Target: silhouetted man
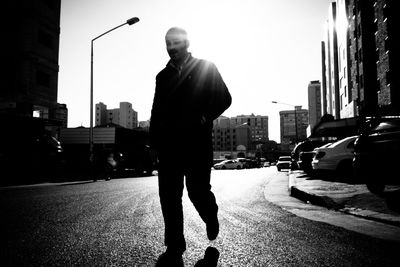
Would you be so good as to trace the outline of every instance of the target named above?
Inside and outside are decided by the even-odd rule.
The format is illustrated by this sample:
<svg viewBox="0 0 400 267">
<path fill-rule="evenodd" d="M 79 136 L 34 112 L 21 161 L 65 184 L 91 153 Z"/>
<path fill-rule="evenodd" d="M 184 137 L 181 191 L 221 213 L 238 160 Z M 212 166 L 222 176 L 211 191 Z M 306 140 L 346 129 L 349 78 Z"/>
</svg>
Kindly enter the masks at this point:
<svg viewBox="0 0 400 267">
<path fill-rule="evenodd" d="M 167 248 L 166 252 L 160 256 L 158 263 L 177 264 L 182 263 L 182 255 L 186 248 L 183 225 L 182 195 L 184 187 L 184 176 L 186 180 L 186 185 L 189 197 L 202 219 L 206 224 L 207 236 L 211 241 L 217 237 L 219 230 L 219 224 L 217 216 L 218 207 L 214 195 L 211 190 L 210 177 L 213 157 L 212 142 L 212 134 L 213 120 L 223 113 L 231 104 L 231 96 L 219 72 L 213 63 L 195 58 L 188 52 L 189 42 L 186 31 L 180 28 L 171 28 L 167 33 L 165 38 L 167 51 L 171 59 L 166 66 L 156 77 L 156 87 L 151 115 L 150 134 L 152 147 L 157 151 L 159 160 L 159 193 L 165 228 L 165 244 Z"/>
</svg>

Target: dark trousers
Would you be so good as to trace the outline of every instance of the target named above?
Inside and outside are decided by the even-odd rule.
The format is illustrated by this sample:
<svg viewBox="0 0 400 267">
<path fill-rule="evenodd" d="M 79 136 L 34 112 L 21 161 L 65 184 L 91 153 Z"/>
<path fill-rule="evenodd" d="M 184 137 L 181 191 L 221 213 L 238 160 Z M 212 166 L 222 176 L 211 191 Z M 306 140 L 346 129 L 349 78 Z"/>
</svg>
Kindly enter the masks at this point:
<svg viewBox="0 0 400 267">
<path fill-rule="evenodd" d="M 198 212 L 202 220 L 206 223 L 217 216 L 218 208 L 215 197 L 211 190 L 210 179 L 211 167 L 207 159 L 203 157 L 188 157 L 184 159 L 176 157 L 167 153 L 166 154 L 160 153 L 159 158 L 159 193 L 161 206 L 164 219 L 165 229 L 165 244 L 168 248 L 177 249 L 183 251 L 187 248 L 184 236 L 184 224 L 182 204 L 182 197 L 184 186 L 184 176 L 186 179 L 186 186 L 189 198 Z"/>
</svg>

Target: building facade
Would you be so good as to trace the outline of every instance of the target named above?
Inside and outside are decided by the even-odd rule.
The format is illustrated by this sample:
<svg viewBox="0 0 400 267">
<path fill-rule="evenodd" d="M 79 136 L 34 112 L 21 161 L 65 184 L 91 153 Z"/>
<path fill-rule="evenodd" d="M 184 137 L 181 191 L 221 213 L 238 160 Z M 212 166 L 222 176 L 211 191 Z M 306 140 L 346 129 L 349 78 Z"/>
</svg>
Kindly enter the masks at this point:
<svg viewBox="0 0 400 267">
<path fill-rule="evenodd" d="M 230 118 L 231 123 L 236 126 L 246 124 L 249 126 L 251 134 L 251 138 L 253 142 L 264 142 L 269 140 L 269 139 L 268 116 L 256 115 L 253 114 L 249 115 L 241 115 L 234 117 Z"/>
<path fill-rule="evenodd" d="M 60 26 L 60 14 L 61 0 L 52 1 L 32 0 L 7 0 L 2 3 L 2 11 L 7 12 L 7 16 L 1 18 L 3 29 L 1 47 L 1 60 L 4 67 L 1 73 L 0 104 L 0 114 L 22 117 L 36 117 L 45 119 L 47 124 L 57 126 L 64 125 L 68 122 L 59 120 L 66 119 L 65 112 L 67 112 L 66 106 L 57 104 L 58 80 L 58 73 L 59 69 L 58 62 Z M 65 115 L 60 116 L 60 112 Z"/>
<path fill-rule="evenodd" d="M 95 121 L 95 126 L 103 126 L 111 124 L 119 125 L 119 126 L 130 129 L 137 128 L 138 126 L 138 115 L 136 111 L 132 109 L 131 103 L 127 102 L 120 102 L 119 108 L 111 109 L 107 109 L 107 105 L 101 102 L 96 104 Z"/>
<path fill-rule="evenodd" d="M 327 107 L 323 106 L 322 114 L 332 114 L 336 119 L 356 117 L 385 116 L 400 115 L 399 60 L 399 31 L 395 28 L 398 23 L 399 17 L 396 13 L 399 9 L 399 2 L 392 0 L 337 0 L 336 4 L 332 3 L 329 8 L 330 15 L 328 21 L 326 45 L 322 48 L 322 55 L 325 60 L 322 65 L 323 73 L 323 78 L 326 82 L 322 90 L 322 98 L 327 100 Z M 333 31 L 336 31 L 336 37 L 337 56 L 330 50 L 335 47 L 335 38 L 331 38 Z M 336 68 L 338 78 L 336 87 L 334 78 Z M 332 103 L 338 98 L 338 106 Z M 334 108 L 328 106 L 336 107 L 340 112 L 336 112 Z"/>
<path fill-rule="evenodd" d="M 377 102 L 379 113 L 387 115 L 400 115 L 400 40 L 399 31 L 396 25 L 399 25 L 400 20 L 398 12 L 400 7 L 400 2 L 393 0 L 374 1 L 374 9 L 375 17 L 374 24 L 376 31 L 375 35 L 376 47 L 377 92 Z"/>
<path fill-rule="evenodd" d="M 374 116 L 377 112 L 377 80 L 376 65 L 375 36 L 376 30 L 374 22 L 375 18 L 374 9 L 374 1 L 370 0 L 363 1 L 355 0 L 344 1 L 340 0 L 342 4 L 347 6 L 348 13 L 347 20 L 349 25 L 348 29 L 349 41 L 349 57 L 351 61 L 351 84 L 352 92 L 356 107 L 355 116 Z"/>
<path fill-rule="evenodd" d="M 310 128 L 310 130 L 320 121 L 322 112 L 321 95 L 321 82 L 319 81 L 311 81 L 308 86 L 308 103 L 309 119 L 308 123 Z"/>
<path fill-rule="evenodd" d="M 338 88 L 339 118 L 347 118 L 355 116 L 355 110 L 356 106 L 353 100 L 351 77 L 351 71 L 350 48 L 351 40 L 349 35 L 348 10 L 348 0 L 338 0 L 336 4 L 337 13 L 336 18 L 337 40 L 338 44 L 337 43 L 338 51 L 337 55 L 338 73 Z"/>
<path fill-rule="evenodd" d="M 336 3 L 332 2 L 329 7 L 328 19 L 325 26 L 326 30 L 325 38 L 325 61 L 326 91 L 327 95 L 322 96 L 326 98 L 326 109 L 325 113 L 333 115 L 336 119 L 340 117 L 339 108 L 339 85 L 338 62 L 338 44 L 337 39 L 336 16 Z"/>
<path fill-rule="evenodd" d="M 244 155 L 249 157 L 254 156 L 254 152 L 250 126 L 246 123 L 238 124 L 235 118 L 230 118 L 221 116 L 214 121 L 212 134 L 212 138 L 214 154 L 214 158 L 228 158 L 226 157 L 235 158 L 239 153 L 243 153 Z"/>
<path fill-rule="evenodd" d="M 294 144 L 303 140 L 307 139 L 308 115 L 308 110 L 304 109 L 300 106 L 295 106 L 294 110 L 285 110 L 279 112 L 280 118 L 280 128 L 281 144 Z"/>
</svg>

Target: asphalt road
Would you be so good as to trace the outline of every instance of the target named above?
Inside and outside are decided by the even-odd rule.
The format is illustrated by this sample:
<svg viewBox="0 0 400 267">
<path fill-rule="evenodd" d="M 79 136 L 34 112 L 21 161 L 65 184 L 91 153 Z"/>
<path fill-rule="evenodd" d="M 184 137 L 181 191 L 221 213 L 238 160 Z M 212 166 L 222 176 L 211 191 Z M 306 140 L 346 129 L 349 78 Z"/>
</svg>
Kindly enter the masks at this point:
<svg viewBox="0 0 400 267">
<path fill-rule="evenodd" d="M 55 185 L 43 185 L 7 188 L 0 188 L 1 235 L 1 264 L 5 266 L 154 266 L 159 255 L 164 251 L 163 240 L 163 222 L 158 198 L 157 177 L 115 179 L 108 181 Z M 215 247 L 219 252 L 218 266 L 398 266 L 399 260 L 398 254 L 399 244 L 361 234 L 328 224 L 299 217 L 266 200 L 264 191 L 271 181 L 286 173 L 278 173 L 275 168 L 262 168 L 264 169 L 212 171 L 212 184 L 220 209 L 219 216 L 221 227 L 219 237 L 213 243 L 207 240 L 204 224 L 193 207 L 185 191 L 184 196 L 185 233 L 187 244 L 187 250 L 184 255 L 185 266 L 193 266 L 202 258 L 207 247 Z"/>
</svg>

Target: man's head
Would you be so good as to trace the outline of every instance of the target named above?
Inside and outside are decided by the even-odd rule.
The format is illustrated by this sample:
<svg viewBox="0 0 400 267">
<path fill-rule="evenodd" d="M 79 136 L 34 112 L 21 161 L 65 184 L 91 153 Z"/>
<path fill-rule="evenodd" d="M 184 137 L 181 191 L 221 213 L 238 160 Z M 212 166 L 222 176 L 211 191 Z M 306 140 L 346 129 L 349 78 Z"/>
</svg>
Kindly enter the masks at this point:
<svg viewBox="0 0 400 267">
<path fill-rule="evenodd" d="M 184 29 L 176 27 L 172 27 L 174 28 L 169 29 L 165 37 L 167 51 L 172 61 L 176 63 L 183 61 L 186 57 L 188 53 L 189 42 L 186 31 Z"/>
</svg>

